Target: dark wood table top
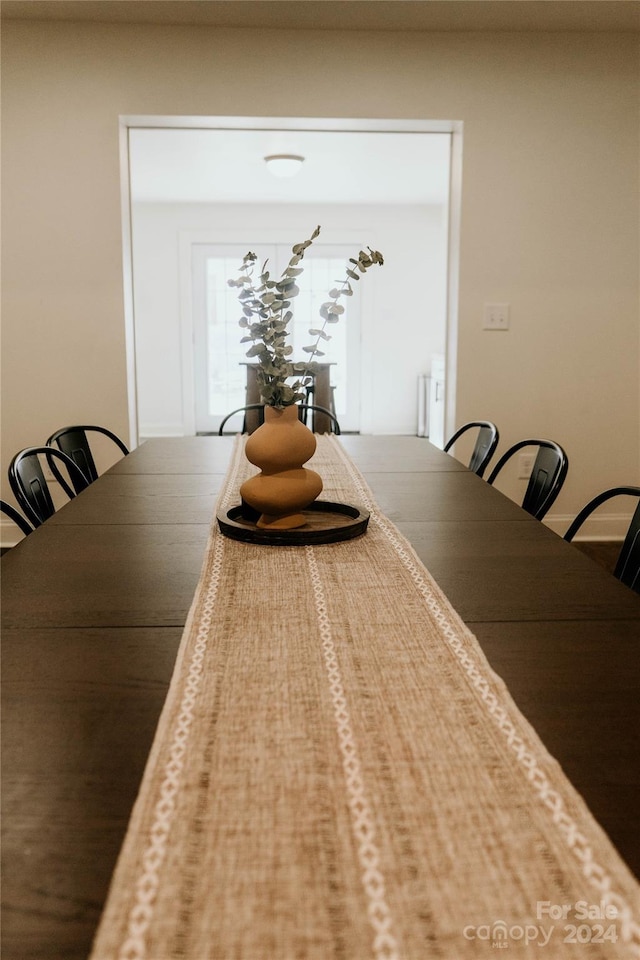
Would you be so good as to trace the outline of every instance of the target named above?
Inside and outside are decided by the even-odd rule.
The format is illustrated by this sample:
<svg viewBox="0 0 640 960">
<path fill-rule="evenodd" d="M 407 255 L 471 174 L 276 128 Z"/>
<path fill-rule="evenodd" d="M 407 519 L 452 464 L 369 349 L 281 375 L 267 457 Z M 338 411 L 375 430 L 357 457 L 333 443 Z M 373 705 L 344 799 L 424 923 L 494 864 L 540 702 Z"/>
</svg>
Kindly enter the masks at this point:
<svg viewBox="0 0 640 960">
<path fill-rule="evenodd" d="M 167 689 L 183 628 L 198 579 L 216 499 L 233 445 L 233 437 L 148 440 L 2 558 L 3 958 L 87 958 Z M 637 666 L 640 637 L 640 598 L 455 460 L 421 438 L 343 436 L 340 441 L 366 477 L 383 511 L 395 522 L 476 636 L 496 672 L 636 874 L 640 874 L 640 673 Z"/>
</svg>

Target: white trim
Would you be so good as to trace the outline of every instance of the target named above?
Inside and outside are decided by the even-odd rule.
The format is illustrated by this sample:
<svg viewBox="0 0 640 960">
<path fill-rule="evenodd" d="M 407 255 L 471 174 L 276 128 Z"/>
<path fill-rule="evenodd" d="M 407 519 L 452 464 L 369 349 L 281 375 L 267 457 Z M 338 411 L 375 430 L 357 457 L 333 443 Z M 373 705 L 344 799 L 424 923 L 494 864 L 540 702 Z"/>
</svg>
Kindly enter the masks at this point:
<svg viewBox="0 0 640 960">
<path fill-rule="evenodd" d="M 444 434 L 447 438 L 452 435 L 456 421 L 458 323 L 460 251 L 462 191 L 463 122 L 454 122 L 451 126 L 449 200 L 447 269 L 447 281 L 445 365 L 445 415 Z"/>
<path fill-rule="evenodd" d="M 0 548 L 9 548 L 14 546 L 23 539 L 25 536 L 9 518 L 2 517 L 0 520 Z"/>
<path fill-rule="evenodd" d="M 122 233 L 123 293 L 123 303 L 125 330 L 127 393 L 129 428 L 128 449 L 134 449 L 138 442 L 136 361 L 134 314 L 133 279 L 133 262 L 131 218 L 129 139 L 129 125 L 120 117 L 119 126 L 119 145 Z"/>
<path fill-rule="evenodd" d="M 612 541 L 623 542 L 631 521 L 632 511 L 626 514 L 620 513 L 610 514 L 602 513 L 598 516 L 592 516 L 586 520 L 575 537 L 573 541 Z M 564 535 L 575 518 L 575 515 L 552 515 L 543 518 L 543 523 L 560 536 Z"/>
<path fill-rule="evenodd" d="M 193 238 L 199 235 L 180 231 L 178 236 L 179 252 L 179 279 L 178 283 L 181 365 L 182 393 L 182 429 L 184 435 L 196 435 L 195 387 L 195 378 L 193 366 L 193 347 L 194 337 L 193 314 L 193 290 L 191 256 L 192 245 L 198 241 Z"/>
<path fill-rule="evenodd" d="M 223 116 L 122 115 L 119 122 L 128 128 L 188 129 L 253 130 L 282 130 L 357 132 L 426 133 L 452 133 L 458 126 L 457 121 L 406 119 L 345 118 L 264 117 Z"/>
</svg>

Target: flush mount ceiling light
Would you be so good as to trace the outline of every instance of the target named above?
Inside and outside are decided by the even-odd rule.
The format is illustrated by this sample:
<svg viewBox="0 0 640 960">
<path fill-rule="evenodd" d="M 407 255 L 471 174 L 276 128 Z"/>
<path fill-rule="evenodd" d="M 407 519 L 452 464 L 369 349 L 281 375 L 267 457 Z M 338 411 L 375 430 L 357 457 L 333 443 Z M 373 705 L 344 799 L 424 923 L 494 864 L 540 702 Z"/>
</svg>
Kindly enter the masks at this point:
<svg viewBox="0 0 640 960">
<path fill-rule="evenodd" d="M 270 173 L 279 178 L 289 178 L 295 176 L 300 170 L 305 158 L 303 156 L 292 154 L 276 154 L 263 157 L 266 163 Z"/>
</svg>

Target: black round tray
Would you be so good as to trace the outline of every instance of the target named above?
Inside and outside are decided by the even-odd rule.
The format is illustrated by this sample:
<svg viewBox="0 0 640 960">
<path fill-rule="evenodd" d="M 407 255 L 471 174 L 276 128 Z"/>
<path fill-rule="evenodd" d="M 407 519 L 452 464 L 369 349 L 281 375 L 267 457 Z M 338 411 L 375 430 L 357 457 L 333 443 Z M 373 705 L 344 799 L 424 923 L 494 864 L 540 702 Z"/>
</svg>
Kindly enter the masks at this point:
<svg viewBox="0 0 640 960">
<path fill-rule="evenodd" d="M 337 542 L 356 538 L 365 532 L 369 519 L 369 512 L 348 504 L 317 500 L 301 511 L 307 519 L 306 525 L 287 530 L 257 528 L 255 520 L 243 515 L 245 511 L 250 514 L 256 515 L 241 504 L 233 507 L 227 511 L 218 511 L 217 519 L 221 532 L 230 538 L 247 542 L 275 545 L 305 545 Z"/>
</svg>

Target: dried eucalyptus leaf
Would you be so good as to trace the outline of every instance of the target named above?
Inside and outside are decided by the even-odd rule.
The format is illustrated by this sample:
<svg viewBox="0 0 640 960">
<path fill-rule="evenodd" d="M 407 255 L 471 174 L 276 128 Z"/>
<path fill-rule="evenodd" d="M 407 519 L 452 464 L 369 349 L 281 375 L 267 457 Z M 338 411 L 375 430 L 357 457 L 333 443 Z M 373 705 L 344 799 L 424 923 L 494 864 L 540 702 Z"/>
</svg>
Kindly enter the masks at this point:
<svg viewBox="0 0 640 960">
<path fill-rule="evenodd" d="M 289 385 L 283 384 L 281 388 L 280 393 L 281 398 L 285 403 L 289 402 L 293 399 L 294 395 L 294 391 Z"/>
</svg>

